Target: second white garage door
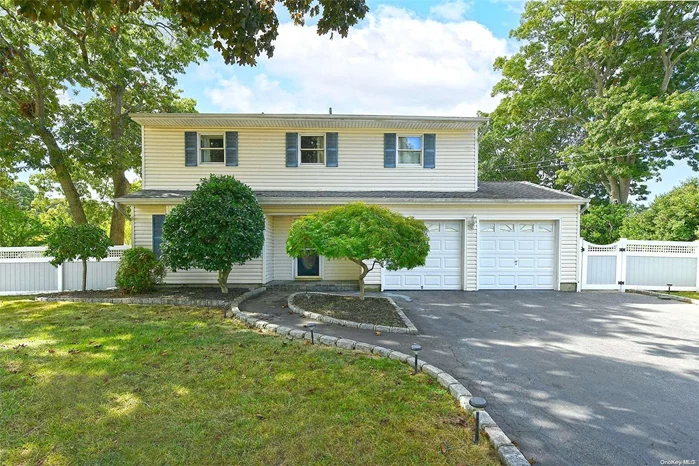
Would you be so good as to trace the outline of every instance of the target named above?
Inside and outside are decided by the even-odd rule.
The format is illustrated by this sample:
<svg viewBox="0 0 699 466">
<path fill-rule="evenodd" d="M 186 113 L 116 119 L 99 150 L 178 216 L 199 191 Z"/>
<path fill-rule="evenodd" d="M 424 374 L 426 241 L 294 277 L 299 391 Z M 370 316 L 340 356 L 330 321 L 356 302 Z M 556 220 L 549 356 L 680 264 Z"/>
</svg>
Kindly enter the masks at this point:
<svg viewBox="0 0 699 466">
<path fill-rule="evenodd" d="M 490 222 L 482 220 L 479 224 L 478 289 L 555 289 L 556 255 L 556 233 L 555 222 L 495 221 Z"/>
<path fill-rule="evenodd" d="M 425 221 L 429 231 L 430 243 L 430 251 L 424 266 L 408 270 L 403 269 L 396 271 L 384 271 L 383 279 L 384 289 L 389 290 L 410 290 L 431 289 L 458 290 L 462 289 L 462 241 L 463 235 L 462 222 L 447 222 Z"/>
</svg>

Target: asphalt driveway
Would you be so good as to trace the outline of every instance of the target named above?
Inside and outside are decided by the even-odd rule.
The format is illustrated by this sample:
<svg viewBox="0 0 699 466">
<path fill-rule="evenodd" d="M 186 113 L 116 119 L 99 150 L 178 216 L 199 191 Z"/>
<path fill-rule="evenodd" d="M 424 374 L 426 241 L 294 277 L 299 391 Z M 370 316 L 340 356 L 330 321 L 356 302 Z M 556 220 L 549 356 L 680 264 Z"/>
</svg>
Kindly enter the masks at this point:
<svg viewBox="0 0 699 466">
<path fill-rule="evenodd" d="M 473 393 L 488 398 L 488 410 L 499 425 L 519 446 L 525 456 L 542 465 L 660 464 L 664 461 L 699 460 L 699 306 L 632 294 L 592 292 L 574 293 L 510 291 L 498 292 L 421 292 L 389 293 L 418 328 L 421 335 L 375 335 L 368 331 L 320 324 L 318 331 L 405 350 L 411 341 L 419 341 L 424 347 L 421 358 L 446 370 L 456 377 Z M 284 306 L 286 293 L 274 292 L 243 304 L 243 310 L 268 313 L 271 318 L 289 325 L 303 325 L 305 319 L 289 315 Z"/>
</svg>

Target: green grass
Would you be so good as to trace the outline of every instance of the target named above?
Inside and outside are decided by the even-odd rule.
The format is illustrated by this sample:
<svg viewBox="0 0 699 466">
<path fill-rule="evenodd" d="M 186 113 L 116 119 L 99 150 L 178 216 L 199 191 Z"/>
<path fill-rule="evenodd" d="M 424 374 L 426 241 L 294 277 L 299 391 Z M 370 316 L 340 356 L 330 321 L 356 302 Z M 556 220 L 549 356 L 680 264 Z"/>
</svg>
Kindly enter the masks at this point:
<svg viewBox="0 0 699 466">
<path fill-rule="evenodd" d="M 699 299 L 699 292 L 685 291 L 676 291 L 674 292 L 670 292 L 670 294 L 672 294 L 689 298 L 695 299 Z"/>
<path fill-rule="evenodd" d="M 459 464 L 482 465 L 500 464 L 486 441 L 473 446 L 470 422 L 444 389 L 423 374 L 411 377 L 409 368 L 399 362 L 339 350 L 301 344 L 270 335 L 261 335 L 221 316 L 220 310 L 164 306 L 141 306 L 47 303 L 15 298 L 0 300 L 0 464 L 111 464 L 267 464 L 290 465 L 313 464 Z"/>
</svg>

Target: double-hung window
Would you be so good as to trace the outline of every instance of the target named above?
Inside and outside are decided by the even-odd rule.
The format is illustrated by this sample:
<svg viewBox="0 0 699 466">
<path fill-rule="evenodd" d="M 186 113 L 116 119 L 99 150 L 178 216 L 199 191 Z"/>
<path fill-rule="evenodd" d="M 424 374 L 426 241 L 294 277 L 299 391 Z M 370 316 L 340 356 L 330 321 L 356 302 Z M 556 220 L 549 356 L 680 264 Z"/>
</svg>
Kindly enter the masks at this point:
<svg viewBox="0 0 699 466">
<path fill-rule="evenodd" d="M 224 134 L 199 134 L 199 141 L 200 163 L 224 163 L 225 157 Z"/>
<path fill-rule="evenodd" d="M 306 135 L 302 134 L 300 137 L 300 160 L 301 164 L 325 164 L 325 135 Z"/>
<path fill-rule="evenodd" d="M 422 166 L 422 151 L 423 149 L 422 136 L 398 136 L 397 153 L 397 166 Z"/>
</svg>

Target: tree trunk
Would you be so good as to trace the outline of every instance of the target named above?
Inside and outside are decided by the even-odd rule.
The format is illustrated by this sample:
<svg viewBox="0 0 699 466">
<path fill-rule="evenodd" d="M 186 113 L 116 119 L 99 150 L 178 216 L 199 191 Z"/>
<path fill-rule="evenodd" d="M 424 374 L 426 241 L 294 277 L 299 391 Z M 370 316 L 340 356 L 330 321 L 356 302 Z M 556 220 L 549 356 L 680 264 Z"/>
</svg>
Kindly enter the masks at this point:
<svg viewBox="0 0 699 466">
<path fill-rule="evenodd" d="M 361 271 L 359 275 L 358 281 L 359 287 L 360 300 L 365 300 L 365 290 L 364 279 L 366 276 L 373 268 L 369 269 L 369 268 L 363 261 L 357 260 L 352 261 L 356 263 L 361 266 Z"/>
<path fill-rule="evenodd" d="M 70 173 L 64 161 L 64 155 L 62 150 L 49 130 L 39 124 L 38 132 L 48 151 L 49 157 L 49 164 L 52 167 L 59 182 L 70 209 L 72 218 L 76 224 L 84 224 L 88 222 L 82 204 L 81 198 L 73 181 Z"/>
<path fill-rule="evenodd" d="M 228 294 L 229 291 L 227 286 L 227 282 L 231 269 L 229 268 L 230 269 L 223 270 L 219 270 L 218 273 L 218 282 L 220 287 L 223 294 Z"/>
<path fill-rule="evenodd" d="M 122 153 L 122 146 L 121 141 L 123 136 L 124 128 L 123 102 L 125 91 L 125 86 L 115 86 L 110 92 L 111 107 L 110 122 L 110 136 L 112 144 L 111 161 L 113 167 L 112 176 L 114 195 L 114 199 L 128 194 L 130 184 L 125 175 L 125 171 L 121 162 L 126 159 L 126 154 Z M 121 206 L 115 203 L 112 208 L 112 214 L 110 228 L 110 239 L 113 245 L 124 245 L 125 223 L 126 217 L 123 212 Z"/>
<path fill-rule="evenodd" d="M 82 291 L 86 291 L 87 275 L 87 259 L 82 259 L 83 270 L 82 271 Z"/>
<path fill-rule="evenodd" d="M 609 188 L 610 200 L 614 203 L 620 204 L 624 204 L 628 203 L 630 191 L 630 185 L 631 179 L 627 177 L 616 177 L 607 175 L 609 182 Z"/>
<path fill-rule="evenodd" d="M 126 217 L 123 210 L 125 206 L 115 203 L 112 208 L 112 213 L 110 229 L 110 240 L 113 245 L 123 245 L 125 238 L 125 223 Z M 123 170 L 116 169 L 113 174 L 114 198 L 122 197 L 127 194 L 130 184 L 126 177 Z"/>
</svg>

